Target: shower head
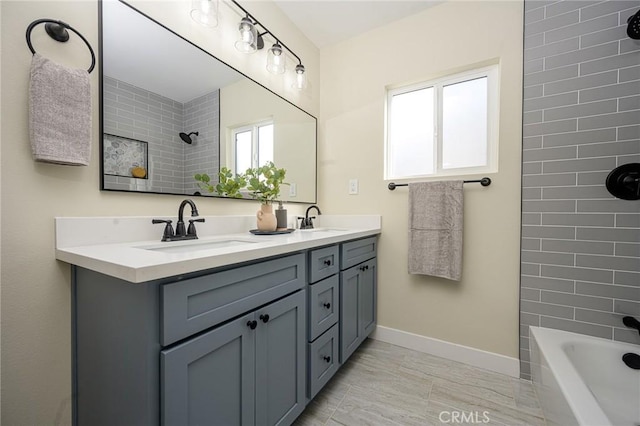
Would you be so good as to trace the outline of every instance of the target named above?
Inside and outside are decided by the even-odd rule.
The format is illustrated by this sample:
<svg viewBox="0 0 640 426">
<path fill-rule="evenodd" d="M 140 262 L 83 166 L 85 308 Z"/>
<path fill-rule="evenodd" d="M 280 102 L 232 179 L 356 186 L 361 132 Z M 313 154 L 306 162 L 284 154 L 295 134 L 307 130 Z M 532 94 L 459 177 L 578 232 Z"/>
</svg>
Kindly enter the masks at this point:
<svg viewBox="0 0 640 426">
<path fill-rule="evenodd" d="M 179 134 L 180 138 L 186 143 L 188 144 L 192 144 L 193 140 L 192 141 L 191 135 L 195 135 L 198 136 L 199 134 L 199 132 L 192 132 L 188 134 L 182 132 L 180 133 Z"/>
<path fill-rule="evenodd" d="M 198 136 L 199 134 L 199 132 L 192 132 L 188 134 L 182 132 L 180 133 L 179 134 L 180 138 L 186 143 L 188 144 L 192 144 L 193 140 L 192 141 L 191 135 L 195 135 Z"/>
<path fill-rule="evenodd" d="M 627 22 L 628 24 L 627 31 L 627 35 L 631 38 L 636 40 L 640 40 L 640 10 L 628 18 Z"/>
</svg>

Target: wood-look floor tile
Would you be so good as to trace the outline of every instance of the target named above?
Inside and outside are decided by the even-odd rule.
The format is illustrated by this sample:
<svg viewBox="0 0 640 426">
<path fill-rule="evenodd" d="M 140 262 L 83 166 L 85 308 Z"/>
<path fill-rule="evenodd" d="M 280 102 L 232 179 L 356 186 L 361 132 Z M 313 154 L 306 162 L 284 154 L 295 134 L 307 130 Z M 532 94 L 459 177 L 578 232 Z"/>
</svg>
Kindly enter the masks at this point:
<svg viewBox="0 0 640 426">
<path fill-rule="evenodd" d="M 345 397 L 331 417 L 332 420 L 345 425 L 390 425 L 421 426 L 426 423 L 425 408 L 427 400 L 410 395 L 398 395 L 386 393 L 375 387 L 363 388 L 352 386 Z"/>
<path fill-rule="evenodd" d="M 493 401 L 504 405 L 515 406 L 512 383 L 510 377 L 503 375 L 490 372 L 467 366 L 458 368 L 451 370 L 447 376 L 443 376 L 434 380 L 434 385 L 447 388 L 454 392 L 461 393 L 465 393 L 471 396 Z"/>
<path fill-rule="evenodd" d="M 435 381 L 430 396 L 430 401 L 439 403 L 450 406 L 465 412 L 482 412 L 487 411 L 491 421 L 512 426 L 521 425 L 532 426 L 537 425 L 544 426 L 545 422 L 542 417 L 519 409 L 512 405 L 505 405 L 489 399 L 484 399 L 466 392 L 461 392 L 450 387 L 442 386 L 440 381 Z"/>
<path fill-rule="evenodd" d="M 327 422 L 345 396 L 350 386 L 348 383 L 334 376 L 316 396 L 310 401 L 301 415 L 296 421 L 295 425 L 305 425 L 312 426 L 321 425 Z"/>
<path fill-rule="evenodd" d="M 543 416 L 541 407 L 533 385 L 531 381 L 522 379 L 512 378 L 512 383 L 514 391 L 514 398 L 516 407 L 523 411 L 527 411 L 540 416 Z"/>
<path fill-rule="evenodd" d="M 465 412 L 453 407 L 437 402 L 429 401 L 426 416 L 430 423 L 436 425 L 451 425 L 476 426 L 479 424 L 485 425 L 506 426 L 493 419 L 491 419 L 488 412 L 478 411 L 473 411 Z"/>
<path fill-rule="evenodd" d="M 486 410 L 490 425 L 505 426 L 525 425 L 533 426 L 545 424 L 539 402 L 531 383 L 457 362 L 399 347 L 383 342 L 368 339 L 348 360 L 324 389 L 317 395 L 297 421 L 295 425 L 316 426 L 368 426 L 408 426 L 417 425 L 426 426 L 446 424 L 447 414 L 457 410 L 460 416 L 464 414 L 468 421 L 475 412 L 476 420 L 484 420 L 483 415 Z M 466 424 L 479 424 L 472 421 Z"/>
</svg>

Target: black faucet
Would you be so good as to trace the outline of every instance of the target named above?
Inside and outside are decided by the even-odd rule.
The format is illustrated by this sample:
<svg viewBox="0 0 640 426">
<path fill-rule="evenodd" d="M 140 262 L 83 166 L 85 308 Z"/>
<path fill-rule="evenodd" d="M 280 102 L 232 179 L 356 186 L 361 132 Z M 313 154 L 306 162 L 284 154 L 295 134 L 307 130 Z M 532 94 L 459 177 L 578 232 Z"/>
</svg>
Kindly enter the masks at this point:
<svg viewBox="0 0 640 426">
<path fill-rule="evenodd" d="M 178 221 L 176 225 L 175 234 L 173 229 L 171 220 L 152 219 L 152 224 L 165 223 L 166 225 L 163 234 L 162 241 L 172 241 L 196 239 L 198 238 L 196 233 L 195 222 L 205 222 L 205 218 L 191 219 L 189 221 L 189 225 L 187 229 L 185 228 L 184 217 L 184 209 L 187 204 L 191 207 L 191 217 L 197 217 L 198 215 L 197 207 L 193 201 L 189 199 L 185 199 L 180 204 L 178 212 Z"/>
<path fill-rule="evenodd" d="M 320 215 L 322 214 L 318 206 L 314 205 L 313 205 L 309 207 L 308 207 L 306 211 L 305 216 L 301 221 L 300 229 L 312 229 L 314 228 L 313 223 L 313 219 L 315 219 L 315 216 L 311 217 L 309 217 L 309 211 L 312 209 L 316 209 L 319 216 Z"/>
<path fill-rule="evenodd" d="M 628 327 L 637 329 L 640 334 L 640 321 L 639 321 L 634 318 L 630 316 L 624 316 L 622 320 L 624 325 Z"/>
</svg>

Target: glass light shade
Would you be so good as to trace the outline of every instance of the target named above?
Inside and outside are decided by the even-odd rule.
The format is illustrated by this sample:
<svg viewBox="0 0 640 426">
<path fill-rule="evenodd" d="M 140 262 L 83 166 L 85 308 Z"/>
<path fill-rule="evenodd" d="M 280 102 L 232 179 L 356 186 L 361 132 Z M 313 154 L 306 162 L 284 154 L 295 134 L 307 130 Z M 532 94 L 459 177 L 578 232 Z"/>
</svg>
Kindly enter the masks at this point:
<svg viewBox="0 0 640 426">
<path fill-rule="evenodd" d="M 192 0 L 191 16 L 194 21 L 204 26 L 211 27 L 216 27 L 218 24 L 218 8 L 219 0 Z"/>
<path fill-rule="evenodd" d="M 305 72 L 305 67 L 301 64 L 300 64 L 296 66 L 295 71 L 295 79 L 292 87 L 299 90 L 303 90 L 307 88 L 308 84 Z"/>
<path fill-rule="evenodd" d="M 252 21 L 248 17 L 243 17 L 239 25 L 240 39 L 234 44 L 237 50 L 243 53 L 254 53 L 257 49 L 257 43 L 258 35 L 255 26 Z"/>
<path fill-rule="evenodd" d="M 267 69 L 270 73 L 277 74 L 283 74 L 285 71 L 285 66 L 286 58 L 284 54 L 281 46 L 276 42 L 268 51 L 267 56 Z"/>
</svg>

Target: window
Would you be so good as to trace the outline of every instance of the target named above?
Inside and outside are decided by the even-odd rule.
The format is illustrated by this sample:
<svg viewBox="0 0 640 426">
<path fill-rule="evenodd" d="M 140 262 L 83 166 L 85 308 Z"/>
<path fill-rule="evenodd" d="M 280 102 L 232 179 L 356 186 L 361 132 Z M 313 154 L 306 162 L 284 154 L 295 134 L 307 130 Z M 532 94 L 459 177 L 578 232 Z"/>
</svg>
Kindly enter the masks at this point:
<svg viewBox="0 0 640 426">
<path fill-rule="evenodd" d="M 243 173 L 249 168 L 253 168 L 264 165 L 266 162 L 274 160 L 274 138 L 273 131 L 274 127 L 272 122 L 263 122 L 258 124 L 240 127 L 232 130 L 232 134 L 234 146 L 233 153 L 233 162 L 236 173 Z"/>
<path fill-rule="evenodd" d="M 498 69 L 497 65 L 414 85 L 388 90 L 386 110 L 386 144 L 385 179 L 472 174 L 497 171 L 498 110 Z"/>
</svg>

